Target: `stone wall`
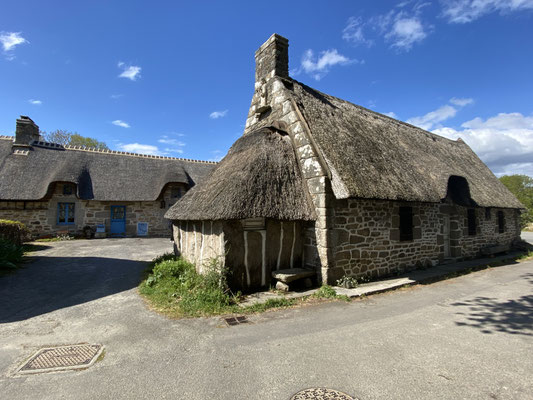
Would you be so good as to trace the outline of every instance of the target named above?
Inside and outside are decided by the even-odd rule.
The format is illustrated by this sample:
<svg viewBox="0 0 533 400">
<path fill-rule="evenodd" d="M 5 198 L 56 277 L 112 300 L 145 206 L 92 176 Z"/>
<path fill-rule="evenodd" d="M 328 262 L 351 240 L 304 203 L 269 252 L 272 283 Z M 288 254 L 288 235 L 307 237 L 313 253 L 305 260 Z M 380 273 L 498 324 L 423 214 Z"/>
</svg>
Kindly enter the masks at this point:
<svg viewBox="0 0 533 400">
<path fill-rule="evenodd" d="M 480 256 L 480 248 L 496 244 L 510 245 L 513 240 L 520 236 L 520 231 L 517 210 L 503 209 L 505 217 L 505 233 L 498 233 L 497 210 L 490 210 L 491 217 L 487 220 L 484 208 L 476 208 L 476 235 L 468 235 L 467 208 L 453 205 L 426 203 L 407 203 L 379 200 L 348 199 L 335 201 L 335 213 L 330 241 L 335 244 L 334 255 L 335 274 L 331 273 L 329 277 L 331 283 L 345 275 L 354 277 L 367 276 L 375 277 L 389 275 L 411 269 L 436 265 L 444 261 L 445 252 L 444 218 L 450 218 L 450 232 L 449 236 L 450 248 L 449 258 L 457 260 Z M 400 242 L 399 227 L 399 206 L 413 206 L 413 240 Z"/>
<path fill-rule="evenodd" d="M 75 194 L 69 195 L 63 194 L 63 183 L 56 183 L 48 200 L 40 201 L 12 202 L 0 201 L 0 219 L 7 219 L 19 221 L 25 224 L 35 237 L 53 236 L 65 232 L 74 235 L 81 235 L 85 226 L 95 227 L 101 224 L 106 227 L 106 232 L 110 233 L 111 206 L 115 205 L 126 206 L 126 236 L 131 237 L 137 235 L 137 222 L 148 222 L 148 236 L 171 237 L 171 223 L 164 218 L 165 211 L 179 198 L 172 196 L 176 194 L 174 187 L 179 187 L 182 195 L 186 189 L 184 185 L 169 185 L 165 189 L 161 199 L 156 201 L 117 202 L 105 201 L 83 200 L 77 198 Z M 58 224 L 58 203 L 75 203 L 75 221 L 73 225 Z"/>
</svg>

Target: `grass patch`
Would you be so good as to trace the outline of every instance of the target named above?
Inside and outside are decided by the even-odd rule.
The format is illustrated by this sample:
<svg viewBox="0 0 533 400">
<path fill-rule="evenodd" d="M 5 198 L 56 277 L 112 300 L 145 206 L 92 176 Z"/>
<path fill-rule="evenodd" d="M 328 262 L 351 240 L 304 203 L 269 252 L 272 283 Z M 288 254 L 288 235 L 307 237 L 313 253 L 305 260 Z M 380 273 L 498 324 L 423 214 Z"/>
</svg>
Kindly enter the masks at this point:
<svg viewBox="0 0 533 400">
<path fill-rule="evenodd" d="M 243 307 L 239 306 L 242 297 L 239 293 L 233 294 L 227 286 L 226 277 L 227 271 L 217 260 L 213 260 L 206 266 L 204 275 L 197 273 L 194 265 L 171 254 L 165 254 L 153 260 L 146 269 L 144 277 L 139 286 L 139 292 L 153 309 L 173 318 L 208 316 L 230 314 L 244 314 L 264 312 L 268 310 L 292 307 L 318 300 L 351 300 L 346 296 L 339 296 L 331 286 L 322 286 L 314 295 L 295 299 L 281 298 L 269 299 L 265 302 Z"/>
<path fill-rule="evenodd" d="M 147 298 L 153 307 L 166 314 L 178 317 L 190 317 L 222 314 L 233 312 L 237 302 L 237 296 L 233 295 L 227 286 L 224 269 L 215 259 L 206 267 L 206 274 L 198 274 L 193 264 L 168 253 L 153 260 L 147 272 L 146 278 L 142 281 L 139 287 L 140 293 Z"/>
<path fill-rule="evenodd" d="M 528 252 L 521 256 L 517 258 L 517 261 L 520 262 L 526 261 L 533 260 L 533 251 L 528 251 Z"/>
</svg>

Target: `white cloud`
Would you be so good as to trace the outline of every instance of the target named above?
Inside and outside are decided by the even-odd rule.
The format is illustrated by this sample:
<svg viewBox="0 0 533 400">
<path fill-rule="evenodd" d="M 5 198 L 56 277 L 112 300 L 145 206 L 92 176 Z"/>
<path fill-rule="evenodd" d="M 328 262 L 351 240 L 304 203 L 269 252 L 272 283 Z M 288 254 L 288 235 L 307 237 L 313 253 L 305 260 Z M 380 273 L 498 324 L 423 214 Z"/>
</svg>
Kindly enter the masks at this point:
<svg viewBox="0 0 533 400">
<path fill-rule="evenodd" d="M 228 112 L 228 110 L 224 110 L 222 111 L 216 111 L 212 112 L 209 116 L 209 118 L 214 119 L 216 119 L 221 118 L 226 116 Z"/>
<path fill-rule="evenodd" d="M 15 47 L 21 44 L 30 43 L 26 39 L 22 37 L 20 32 L 0 32 L 0 42 L 2 45 L 5 55 L 8 60 L 13 60 L 15 57 L 13 53 Z"/>
<path fill-rule="evenodd" d="M 462 107 L 473 103 L 475 101 L 471 98 L 458 98 L 454 97 L 449 100 L 449 102 L 452 104 Z"/>
<path fill-rule="evenodd" d="M 130 128 L 130 126 L 127 122 L 120 120 L 116 120 L 112 121 L 112 125 L 113 124 L 120 127 L 126 128 Z"/>
<path fill-rule="evenodd" d="M 382 113 L 385 115 L 395 119 L 398 119 L 398 116 L 393 112 L 388 112 L 386 113 Z"/>
<path fill-rule="evenodd" d="M 141 67 L 137 66 L 129 65 L 127 65 L 123 62 L 119 62 L 118 67 L 122 69 L 122 71 L 119 75 L 119 77 L 126 78 L 131 80 L 134 81 L 141 77 L 140 73 L 141 71 Z"/>
<path fill-rule="evenodd" d="M 173 147 L 165 147 L 164 149 L 164 153 L 162 154 L 168 154 L 172 153 L 183 154 L 184 150 L 181 148 L 187 145 L 183 142 L 176 139 L 171 138 L 167 135 L 163 135 L 158 141 L 158 142 Z"/>
<path fill-rule="evenodd" d="M 113 94 L 109 96 L 111 97 L 109 98 L 116 100 L 124 96 L 122 95 L 124 94 Z"/>
<path fill-rule="evenodd" d="M 484 120 L 478 117 L 462 124 L 460 130 L 444 127 L 432 131 L 435 133 L 453 140 L 460 138 L 465 141 L 494 172 L 499 175 L 520 173 L 533 176 L 533 116 L 525 116 L 520 113 L 502 113 Z"/>
<path fill-rule="evenodd" d="M 367 39 L 363 32 L 365 25 L 361 17 L 352 16 L 348 19 L 346 27 L 343 30 L 342 38 L 347 41 L 353 44 L 357 45 L 361 44 L 366 45 L 369 47 L 373 44 L 373 40 Z"/>
<path fill-rule="evenodd" d="M 533 0 L 445 0 L 441 0 L 443 11 L 443 15 L 452 23 L 466 23 L 471 22 L 489 13 L 498 12 L 501 14 L 509 13 L 514 11 L 529 10 L 533 10 Z"/>
<path fill-rule="evenodd" d="M 160 155 L 160 152 L 157 146 L 150 145 L 146 144 L 135 143 L 132 143 L 128 144 L 118 144 L 118 146 L 119 150 L 127 152 L 131 152 L 135 153 L 151 155 Z"/>
<path fill-rule="evenodd" d="M 214 155 L 207 161 L 219 162 L 224 156 L 222 150 L 214 150 L 210 152 Z"/>
<path fill-rule="evenodd" d="M 406 122 L 419 127 L 423 129 L 428 130 L 434 128 L 437 124 L 455 116 L 457 112 L 457 109 L 449 105 L 445 105 L 440 107 L 436 110 L 429 112 L 425 115 L 411 118 L 406 121 Z"/>
<path fill-rule="evenodd" d="M 41 100 L 37 100 L 31 99 L 27 101 L 30 102 L 28 103 L 35 105 L 41 105 L 42 103 L 42 101 Z"/>
<path fill-rule="evenodd" d="M 399 4 L 389 12 L 371 17 L 365 21 L 360 17 L 353 16 L 348 19 L 347 24 L 343 30 L 342 38 L 347 41 L 355 45 L 364 44 L 371 46 L 374 42 L 370 35 L 382 36 L 386 42 L 391 43 L 391 47 L 401 51 L 408 51 L 412 48 L 414 44 L 422 42 L 428 35 L 432 29 L 431 25 L 427 24 L 422 21 L 422 9 L 430 4 L 426 2 L 417 1 L 409 9 L 406 7 L 414 2 L 408 1 Z"/>
<path fill-rule="evenodd" d="M 313 50 L 309 49 L 302 56 L 301 66 L 298 70 L 294 71 L 293 75 L 296 75 L 303 70 L 303 71 L 312 76 L 315 80 L 319 80 L 327 74 L 332 66 L 339 65 L 347 65 L 358 62 L 357 60 L 353 60 L 339 53 L 336 49 L 332 49 L 320 52 L 320 57 L 315 57 Z M 363 61 L 359 62 L 363 64 Z"/>
<path fill-rule="evenodd" d="M 426 130 L 441 128 L 440 123 L 455 116 L 458 111 L 458 107 L 462 107 L 473 103 L 475 101 L 470 98 L 460 98 L 452 97 L 449 102 L 455 106 L 447 104 L 442 106 L 437 109 L 422 116 L 418 116 L 410 118 L 406 122 Z"/>
<path fill-rule="evenodd" d="M 427 36 L 421 21 L 416 17 L 411 18 L 400 18 L 395 21 L 390 31 L 384 37 L 392 42 L 392 46 L 404 50 L 410 50 L 415 43 L 420 42 Z"/>
</svg>

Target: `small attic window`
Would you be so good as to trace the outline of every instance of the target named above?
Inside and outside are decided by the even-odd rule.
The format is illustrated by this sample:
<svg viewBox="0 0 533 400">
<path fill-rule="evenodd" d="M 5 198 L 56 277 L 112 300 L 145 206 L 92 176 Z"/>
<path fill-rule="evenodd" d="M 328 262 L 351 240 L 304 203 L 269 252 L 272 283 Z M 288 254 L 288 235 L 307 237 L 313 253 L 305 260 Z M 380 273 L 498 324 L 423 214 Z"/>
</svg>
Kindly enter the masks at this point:
<svg viewBox="0 0 533 400">
<path fill-rule="evenodd" d="M 72 184 L 68 183 L 63 185 L 63 195 L 72 195 L 74 191 L 74 186 Z"/>
<path fill-rule="evenodd" d="M 178 199 L 182 196 L 182 192 L 180 187 L 171 187 L 171 198 L 174 199 Z"/>
</svg>

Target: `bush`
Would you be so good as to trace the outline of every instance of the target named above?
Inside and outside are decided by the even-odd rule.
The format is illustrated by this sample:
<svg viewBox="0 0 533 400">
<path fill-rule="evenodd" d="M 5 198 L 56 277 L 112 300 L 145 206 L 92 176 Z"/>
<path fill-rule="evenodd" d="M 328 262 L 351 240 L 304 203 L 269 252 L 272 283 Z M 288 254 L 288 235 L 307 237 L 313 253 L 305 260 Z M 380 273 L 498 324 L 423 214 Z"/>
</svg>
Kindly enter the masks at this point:
<svg viewBox="0 0 533 400">
<path fill-rule="evenodd" d="M 19 246 L 24 242 L 31 240 L 31 235 L 29 230 L 23 223 L 16 221 L 6 220 L 0 219 L 0 240 L 6 240 L 11 242 Z"/>
<path fill-rule="evenodd" d="M 22 259 L 24 254 L 23 247 L 12 242 L 4 239 L 0 239 L 0 269 L 13 269 L 17 268 L 18 264 L 22 262 Z"/>
<path fill-rule="evenodd" d="M 231 311 L 236 300 L 227 287 L 225 276 L 226 270 L 215 259 L 207 266 L 205 274 L 198 274 L 194 265 L 169 253 L 154 259 L 151 265 L 151 271 L 148 276 L 140 286 L 140 292 L 150 298 L 155 305 L 165 311 L 177 311 L 178 315 L 195 316 L 217 314 Z"/>
</svg>

